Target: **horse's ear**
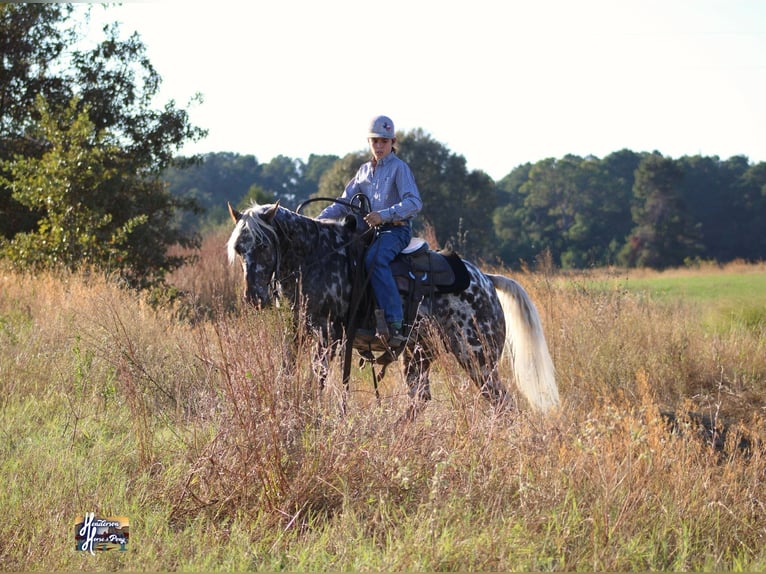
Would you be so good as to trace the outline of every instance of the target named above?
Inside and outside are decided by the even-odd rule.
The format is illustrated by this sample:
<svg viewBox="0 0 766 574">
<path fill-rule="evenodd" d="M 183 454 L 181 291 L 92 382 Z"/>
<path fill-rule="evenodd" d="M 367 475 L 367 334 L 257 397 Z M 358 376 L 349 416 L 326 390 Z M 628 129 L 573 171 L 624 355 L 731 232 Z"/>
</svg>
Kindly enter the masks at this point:
<svg viewBox="0 0 766 574">
<path fill-rule="evenodd" d="M 231 217 L 235 224 L 242 218 L 242 214 L 235 209 L 231 206 L 230 202 L 227 202 L 229 212 Z"/>
<path fill-rule="evenodd" d="M 276 214 L 279 207 L 279 200 L 277 200 L 275 204 L 268 210 L 264 213 L 262 218 L 267 224 L 271 224 Z"/>
</svg>

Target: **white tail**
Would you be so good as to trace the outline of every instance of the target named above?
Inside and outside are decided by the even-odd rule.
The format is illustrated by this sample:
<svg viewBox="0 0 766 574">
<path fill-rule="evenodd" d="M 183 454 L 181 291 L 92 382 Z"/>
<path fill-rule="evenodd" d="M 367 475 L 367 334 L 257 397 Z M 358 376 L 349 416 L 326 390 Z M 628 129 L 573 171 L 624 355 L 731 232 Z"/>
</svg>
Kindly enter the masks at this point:
<svg viewBox="0 0 766 574">
<path fill-rule="evenodd" d="M 546 412 L 559 405 L 559 394 L 555 379 L 555 371 L 542 328 L 541 322 L 536 307 L 522 286 L 514 280 L 504 276 L 488 274 L 496 289 L 505 315 L 506 329 L 505 347 L 512 362 L 516 385 L 532 407 L 542 412 Z"/>
</svg>

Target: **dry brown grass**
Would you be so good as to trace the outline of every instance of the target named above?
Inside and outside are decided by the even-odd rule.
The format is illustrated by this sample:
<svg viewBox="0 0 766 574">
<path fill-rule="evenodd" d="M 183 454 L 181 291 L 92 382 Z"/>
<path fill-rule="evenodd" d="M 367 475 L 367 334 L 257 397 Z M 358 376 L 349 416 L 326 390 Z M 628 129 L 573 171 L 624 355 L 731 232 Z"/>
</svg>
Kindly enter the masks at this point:
<svg viewBox="0 0 766 574">
<path fill-rule="evenodd" d="M 595 289 L 575 277 L 564 280 L 551 269 L 514 274 L 538 306 L 557 370 L 563 404 L 559 412 L 545 419 L 524 411 L 512 417 L 494 412 L 450 359 L 434 369 L 434 401 L 413 425 L 395 424 L 408 402 L 401 373 L 392 367 L 376 402 L 369 372 L 353 370 L 348 415 L 340 415 L 340 364 L 333 363 L 328 386 L 320 396 L 311 367 L 309 340 L 293 348 L 289 314 L 282 311 L 255 312 L 238 306 L 239 276 L 225 261 L 225 233 L 207 240 L 198 265 L 173 275 L 192 303 L 205 309 L 196 322 L 180 321 L 174 309 L 160 309 L 98 277 L 0 274 L 0 386 L 2 393 L 0 479 L 15 486 L 0 497 L 7 516 L 0 528 L 0 566 L 8 570 L 81 568 L 78 558 L 45 545 L 46 520 L 22 530 L 12 527 L 53 508 L 66 522 L 91 504 L 99 511 L 131 514 L 157 532 L 136 530 L 136 543 L 129 556 L 109 563 L 113 569 L 233 569 L 626 570 L 757 569 L 765 565 L 766 505 L 763 404 L 766 381 L 765 343 L 757 331 L 708 334 L 683 304 L 658 306 L 626 291 Z M 719 449 L 686 413 L 705 415 L 720 431 L 727 422 L 726 445 Z M 33 502 L 13 492 L 46 492 Z M 64 454 L 52 465 L 44 445 Z M 661 415 L 669 410 L 679 414 L 674 427 Z M 102 480 L 81 468 L 99 468 Z"/>
<path fill-rule="evenodd" d="M 242 277 L 241 268 L 237 265 L 230 265 L 226 256 L 226 243 L 231 232 L 231 226 L 225 225 L 206 235 L 198 251 L 192 253 L 197 256 L 195 264 L 175 270 L 168 276 L 168 282 L 185 292 L 199 311 L 208 316 L 214 311 L 224 310 L 229 311 L 238 309 L 239 296 L 242 291 Z M 180 251 L 176 254 L 188 255 L 187 251 Z"/>
</svg>

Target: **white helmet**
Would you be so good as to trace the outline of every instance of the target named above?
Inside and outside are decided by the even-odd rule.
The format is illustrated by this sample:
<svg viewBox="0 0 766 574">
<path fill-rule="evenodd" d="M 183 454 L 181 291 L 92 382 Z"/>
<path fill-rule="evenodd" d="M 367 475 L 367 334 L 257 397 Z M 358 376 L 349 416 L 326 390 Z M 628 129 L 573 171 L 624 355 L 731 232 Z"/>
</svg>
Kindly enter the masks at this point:
<svg viewBox="0 0 766 574">
<path fill-rule="evenodd" d="M 382 115 L 373 118 L 370 123 L 367 138 L 374 138 L 376 137 L 381 138 L 395 139 L 395 131 L 393 122 L 389 117 Z"/>
</svg>

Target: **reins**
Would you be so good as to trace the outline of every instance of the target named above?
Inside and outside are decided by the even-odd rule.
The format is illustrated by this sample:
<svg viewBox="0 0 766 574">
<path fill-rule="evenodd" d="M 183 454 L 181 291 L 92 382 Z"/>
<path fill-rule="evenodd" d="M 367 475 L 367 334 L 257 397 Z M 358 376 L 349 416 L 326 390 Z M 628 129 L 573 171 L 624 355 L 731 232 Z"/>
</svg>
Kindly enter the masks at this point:
<svg viewBox="0 0 766 574">
<path fill-rule="evenodd" d="M 372 278 L 363 272 L 364 258 L 364 250 L 359 250 L 357 260 L 352 264 L 351 281 L 351 298 L 345 323 L 346 327 L 346 343 L 344 349 L 342 382 L 348 394 L 353 353 L 353 344 L 355 339 L 357 327 L 356 322 L 360 305 L 367 286 Z M 371 211 L 371 206 L 369 198 L 361 193 L 356 193 L 349 202 L 336 198 L 327 198 L 321 197 L 311 198 L 298 205 L 295 213 L 299 213 L 306 204 L 316 201 L 327 201 L 342 204 L 363 217 Z M 368 233 L 376 231 L 370 227 L 333 252 L 347 248 L 356 241 L 364 239 Z M 378 381 L 374 368 L 371 368 L 373 380 L 373 384 L 376 397 L 379 401 Z M 355 200 L 359 200 L 359 205 L 354 204 Z"/>
<path fill-rule="evenodd" d="M 349 208 L 353 211 L 357 211 L 363 216 L 371 211 L 371 205 L 368 197 L 360 193 L 356 193 L 352 198 L 350 202 L 339 198 L 319 197 L 310 198 L 300 203 L 296 208 L 295 212 L 300 214 L 300 213 L 304 206 L 314 202 L 321 201 L 340 204 Z M 356 199 L 359 199 L 360 206 L 353 203 Z M 363 203 L 367 205 L 360 205 Z"/>
</svg>

